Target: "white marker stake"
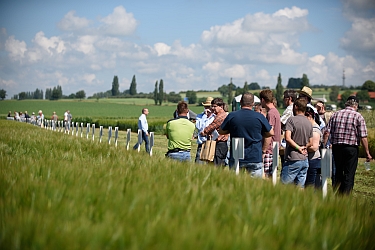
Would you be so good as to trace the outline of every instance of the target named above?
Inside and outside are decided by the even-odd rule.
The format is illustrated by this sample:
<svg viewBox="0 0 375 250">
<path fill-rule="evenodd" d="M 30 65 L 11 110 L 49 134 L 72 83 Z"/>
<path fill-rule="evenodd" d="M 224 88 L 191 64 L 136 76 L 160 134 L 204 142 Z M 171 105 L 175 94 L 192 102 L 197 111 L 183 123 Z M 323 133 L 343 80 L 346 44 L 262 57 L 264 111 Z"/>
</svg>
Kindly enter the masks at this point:
<svg viewBox="0 0 375 250">
<path fill-rule="evenodd" d="M 110 145 L 112 133 L 112 126 L 109 126 L 108 133 L 108 142 Z"/>
<path fill-rule="evenodd" d="M 103 126 L 100 126 L 99 131 L 99 142 L 101 143 L 102 142 L 103 130 Z"/>
<path fill-rule="evenodd" d="M 85 126 L 87 126 L 86 133 L 86 139 L 90 138 L 89 137 L 90 129 L 90 123 L 86 123 L 88 124 Z"/>
<path fill-rule="evenodd" d="M 77 121 L 76 124 L 76 136 L 78 136 L 79 123 Z"/>
<path fill-rule="evenodd" d="M 140 148 L 142 140 L 142 130 L 139 130 L 138 128 L 138 152 L 140 152 Z"/>
<path fill-rule="evenodd" d="M 232 144 L 231 142 L 232 147 L 233 157 L 235 161 L 236 173 L 238 176 L 239 172 L 239 159 L 243 159 L 244 157 L 244 138 L 232 138 Z"/>
<path fill-rule="evenodd" d="M 150 156 L 152 156 L 152 149 L 154 145 L 154 132 L 151 132 L 149 133 L 150 137 L 150 141 L 149 139 L 150 143 L 150 146 L 149 144 L 150 149 L 150 153 L 149 151 Z"/>
<path fill-rule="evenodd" d="M 324 199 L 327 195 L 327 187 L 328 189 L 327 179 L 331 176 L 332 162 L 332 153 L 331 149 L 322 149 L 321 169 L 322 181 L 322 189 L 323 197 Z"/>
<path fill-rule="evenodd" d="M 129 150 L 129 146 L 131 138 L 131 129 L 127 129 L 127 133 L 126 144 L 126 149 Z"/>
<path fill-rule="evenodd" d="M 92 124 L 92 139 L 94 142 L 95 132 L 95 124 Z"/>
<path fill-rule="evenodd" d="M 273 154 L 272 175 L 273 184 L 275 187 L 277 180 L 277 172 L 279 157 L 279 142 L 273 142 Z"/>
<path fill-rule="evenodd" d="M 115 127 L 115 145 L 117 148 L 118 140 L 118 127 Z"/>
<path fill-rule="evenodd" d="M 74 122 L 72 122 L 72 135 L 73 137 L 75 133 L 74 132 Z"/>
</svg>

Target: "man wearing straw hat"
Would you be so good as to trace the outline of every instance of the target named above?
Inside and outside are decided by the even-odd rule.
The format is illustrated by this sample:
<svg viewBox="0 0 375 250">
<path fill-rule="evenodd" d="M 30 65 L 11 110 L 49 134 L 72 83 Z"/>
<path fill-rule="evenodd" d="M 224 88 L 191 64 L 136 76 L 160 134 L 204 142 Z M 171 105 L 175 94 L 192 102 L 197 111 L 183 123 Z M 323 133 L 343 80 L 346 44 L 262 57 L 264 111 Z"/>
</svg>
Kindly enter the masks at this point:
<svg viewBox="0 0 375 250">
<path fill-rule="evenodd" d="M 211 97 L 207 97 L 206 101 L 202 104 L 204 107 L 204 111 L 200 114 L 197 115 L 196 120 L 196 127 L 198 135 L 197 136 L 197 142 L 198 146 L 197 147 L 197 151 L 195 161 L 197 163 L 204 163 L 204 161 L 200 161 L 200 155 L 202 147 L 203 142 L 206 141 L 206 137 L 199 134 L 214 120 L 215 116 L 211 109 L 211 101 L 214 99 Z"/>
<path fill-rule="evenodd" d="M 312 91 L 310 87 L 304 86 L 301 90 L 297 91 L 299 94 L 299 98 L 302 98 L 306 100 L 307 102 L 307 107 L 311 107 L 314 111 L 315 113 L 319 115 L 319 114 L 316 109 L 311 103 L 312 97 Z M 322 130 L 326 125 L 322 118 L 320 118 L 320 129 Z"/>
</svg>

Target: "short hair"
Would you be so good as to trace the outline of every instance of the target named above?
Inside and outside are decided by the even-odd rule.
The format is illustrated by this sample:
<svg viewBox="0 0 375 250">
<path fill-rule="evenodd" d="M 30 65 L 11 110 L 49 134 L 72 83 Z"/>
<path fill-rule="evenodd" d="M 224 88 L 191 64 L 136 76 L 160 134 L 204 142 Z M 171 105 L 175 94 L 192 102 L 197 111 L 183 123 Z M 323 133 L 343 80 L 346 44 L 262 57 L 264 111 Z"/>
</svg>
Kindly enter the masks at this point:
<svg viewBox="0 0 375 250">
<path fill-rule="evenodd" d="M 264 89 L 266 90 L 262 90 L 259 95 L 260 99 L 264 98 L 262 99 L 264 99 L 266 103 L 272 103 L 273 101 L 274 96 L 272 90 L 268 89 Z"/>
<path fill-rule="evenodd" d="M 305 99 L 297 98 L 295 102 L 294 101 L 294 106 L 292 107 L 297 107 L 297 110 L 302 112 L 305 113 L 306 111 L 307 101 Z"/>
<path fill-rule="evenodd" d="M 292 89 L 287 89 L 289 90 L 285 90 L 284 93 L 284 98 L 287 97 L 289 98 L 290 97 L 292 98 L 292 102 L 296 102 L 295 101 L 297 98 L 297 93 L 296 91 Z"/>
<path fill-rule="evenodd" d="M 224 101 L 220 98 L 215 98 L 211 101 L 211 105 L 215 105 L 214 104 L 218 106 L 223 107 L 224 105 Z"/>
<path fill-rule="evenodd" d="M 350 99 L 345 102 L 345 106 L 348 107 L 348 106 L 353 107 L 358 106 L 358 104 L 354 99 Z"/>
<path fill-rule="evenodd" d="M 189 109 L 188 111 L 188 104 L 186 102 L 182 101 L 180 101 L 177 106 L 177 113 L 180 114 L 184 113 L 188 113 Z"/>
<path fill-rule="evenodd" d="M 251 93 L 247 92 L 243 94 L 240 101 L 241 106 L 248 107 L 249 107 L 253 106 L 254 102 L 254 95 Z"/>
<path fill-rule="evenodd" d="M 147 109 L 148 111 L 148 108 L 143 108 L 142 110 L 142 114 L 144 114 Z"/>
</svg>

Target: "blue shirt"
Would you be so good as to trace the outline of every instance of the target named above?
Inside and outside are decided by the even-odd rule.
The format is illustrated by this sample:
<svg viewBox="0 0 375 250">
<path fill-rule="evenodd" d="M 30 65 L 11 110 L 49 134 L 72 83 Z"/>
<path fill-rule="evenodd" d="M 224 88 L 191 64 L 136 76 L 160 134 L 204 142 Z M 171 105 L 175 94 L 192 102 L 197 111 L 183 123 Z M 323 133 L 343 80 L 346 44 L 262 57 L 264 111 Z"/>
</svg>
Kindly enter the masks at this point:
<svg viewBox="0 0 375 250">
<path fill-rule="evenodd" d="M 143 114 L 139 117 L 138 124 L 138 129 L 142 130 L 143 132 L 148 133 L 148 125 L 147 121 L 146 116 L 147 115 Z"/>
<path fill-rule="evenodd" d="M 229 131 L 231 138 L 244 138 L 244 159 L 239 159 L 240 165 L 248 163 L 262 163 L 262 146 L 263 134 L 270 131 L 272 128 L 271 126 L 263 114 L 253 111 L 249 109 L 242 109 L 228 114 L 228 115 L 222 124 L 220 129 L 224 130 Z M 234 160 L 232 156 L 233 154 L 231 146 L 230 153 L 230 165 L 233 165 Z"/>
</svg>

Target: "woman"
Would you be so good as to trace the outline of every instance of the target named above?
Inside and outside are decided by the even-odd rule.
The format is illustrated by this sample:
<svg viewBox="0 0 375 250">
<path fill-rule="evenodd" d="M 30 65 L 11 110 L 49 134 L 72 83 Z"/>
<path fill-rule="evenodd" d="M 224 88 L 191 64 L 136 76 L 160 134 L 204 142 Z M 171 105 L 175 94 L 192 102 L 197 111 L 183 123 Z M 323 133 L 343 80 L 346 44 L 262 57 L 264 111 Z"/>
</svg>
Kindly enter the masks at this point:
<svg viewBox="0 0 375 250">
<path fill-rule="evenodd" d="M 319 115 L 310 107 L 306 107 L 305 115 L 311 123 L 313 127 L 313 141 L 312 145 L 307 148 L 308 154 L 309 166 L 305 183 L 305 187 L 314 185 L 316 189 L 321 187 L 321 157 L 319 149 L 322 138 L 322 133 L 320 129 L 320 122 Z"/>
</svg>

